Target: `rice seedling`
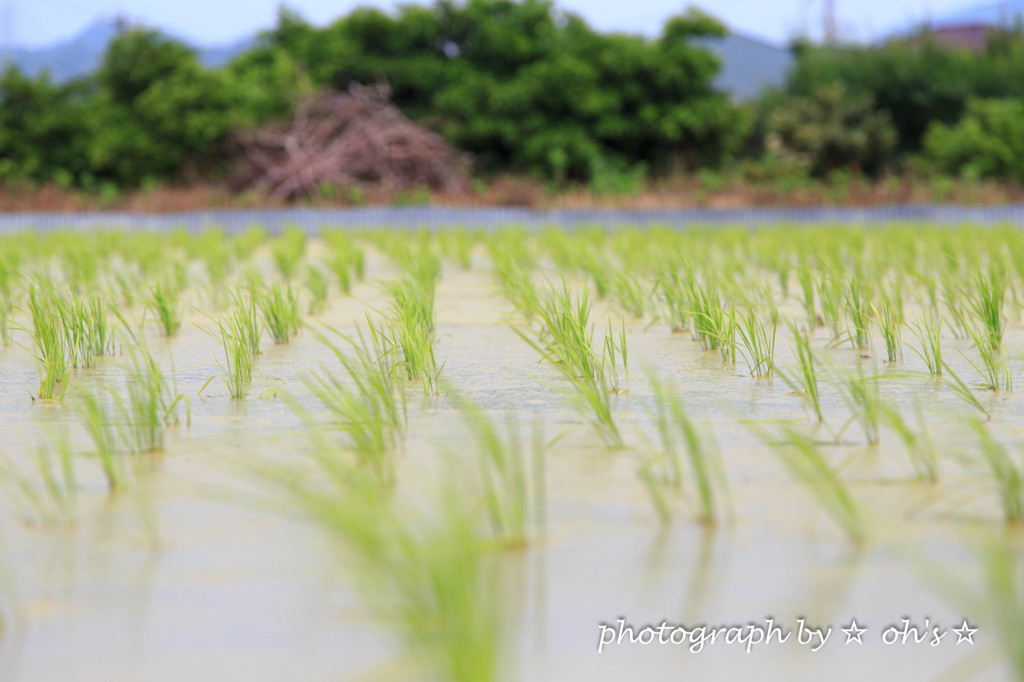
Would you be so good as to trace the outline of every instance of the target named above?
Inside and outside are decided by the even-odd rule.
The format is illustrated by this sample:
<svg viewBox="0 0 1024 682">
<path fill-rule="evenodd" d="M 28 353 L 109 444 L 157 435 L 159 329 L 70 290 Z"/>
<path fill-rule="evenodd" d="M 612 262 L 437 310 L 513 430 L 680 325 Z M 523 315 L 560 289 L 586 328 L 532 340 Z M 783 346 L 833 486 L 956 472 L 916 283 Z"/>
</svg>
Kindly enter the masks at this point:
<svg viewBox="0 0 1024 682">
<path fill-rule="evenodd" d="M 684 491 L 687 479 L 691 480 L 689 493 L 696 499 L 697 519 L 700 523 L 713 524 L 720 521 L 728 506 L 728 487 L 720 455 L 708 437 L 701 434 L 687 413 L 675 392 L 667 387 L 652 373 L 649 379 L 654 393 L 653 416 L 660 438 L 660 452 L 652 451 L 643 458 L 638 473 L 661 521 L 667 524 L 671 519 L 670 507 L 664 493 L 665 488 Z M 683 456 L 680 452 L 681 447 L 685 449 L 685 466 Z"/>
<path fill-rule="evenodd" d="M 816 442 L 790 426 L 783 428 L 782 438 L 776 438 L 762 432 L 761 437 L 776 453 L 787 469 L 817 500 L 853 543 L 858 544 L 865 542 L 868 536 L 867 524 L 862 509 L 838 474 L 821 452 Z"/>
<path fill-rule="evenodd" d="M 301 325 L 301 317 L 299 311 L 298 298 L 290 286 L 282 287 L 279 282 L 275 282 L 272 286 L 258 294 L 256 299 L 262 315 L 266 328 L 276 344 L 287 343 L 293 334 L 297 333 Z"/>
<path fill-rule="evenodd" d="M 837 278 L 830 276 L 824 272 L 820 272 L 817 282 L 817 288 L 821 311 L 824 322 L 830 331 L 831 339 L 833 343 L 840 341 L 844 334 L 844 319 L 842 314 L 844 294 L 841 286 Z"/>
<path fill-rule="evenodd" d="M 381 337 L 368 318 L 371 334 L 369 344 L 360 330 L 357 342 L 328 327 L 330 332 L 349 343 L 352 351 L 347 354 L 324 334 L 316 331 L 317 338 L 328 347 L 346 372 L 343 378 L 325 367 L 305 379 L 308 390 L 331 412 L 331 423 L 346 436 L 345 447 L 355 454 L 357 466 L 370 473 L 373 479 L 383 486 L 393 486 L 395 475 L 395 450 L 404 432 L 406 415 L 403 393 L 397 384 L 394 370 Z"/>
<path fill-rule="evenodd" d="M 575 299 L 564 281 L 561 290 L 552 289 L 534 311 L 544 324 L 533 339 L 515 327 L 516 333 L 556 367 L 571 385 L 595 428 L 610 447 L 622 447 L 622 439 L 612 415 L 609 394 L 611 390 L 605 371 L 606 359 L 598 359 L 592 344 L 593 330 L 589 322 L 590 306 L 587 288 Z"/>
<path fill-rule="evenodd" d="M 70 441 L 65 431 L 59 431 L 47 441 L 38 443 L 34 450 L 35 471 L 25 472 L 8 457 L 0 457 L 0 481 L 7 489 L 9 495 L 27 523 L 46 526 L 66 525 L 73 521 L 77 485 Z"/>
<path fill-rule="evenodd" d="M 118 444 L 118 434 L 103 402 L 94 394 L 85 392 L 82 396 L 82 420 L 95 449 L 95 455 L 99 461 L 111 492 L 124 488 L 126 478 L 123 460 L 120 455 Z"/>
<path fill-rule="evenodd" d="M 977 434 L 979 441 L 979 450 L 997 491 L 1004 520 L 1008 523 L 1017 523 L 1024 522 L 1024 458 L 1018 450 L 1012 455 L 1005 446 L 997 440 L 985 424 L 978 422 L 972 422 L 972 426 Z"/>
<path fill-rule="evenodd" d="M 872 305 L 871 300 L 871 290 L 863 273 L 857 273 L 849 278 L 845 299 L 845 303 L 848 317 L 851 323 L 852 332 L 849 336 L 854 347 L 863 349 L 870 347 L 870 326 Z"/>
<path fill-rule="evenodd" d="M 150 293 L 147 303 L 147 309 L 153 311 L 158 321 L 162 334 L 169 337 L 174 335 L 181 326 L 183 314 L 180 289 L 176 285 L 162 281 L 150 287 Z"/>
<path fill-rule="evenodd" d="M 433 347 L 435 330 L 434 317 L 434 300 L 436 284 L 439 274 L 433 263 L 425 262 L 421 265 L 415 266 L 412 274 L 401 278 L 391 284 L 390 290 L 392 295 L 391 316 L 386 329 L 386 337 L 400 354 L 400 364 L 405 369 L 408 380 L 421 380 L 426 395 L 435 395 L 438 389 L 438 379 L 441 369 L 437 364 Z"/>
<path fill-rule="evenodd" d="M 215 378 L 219 378 L 224 382 L 232 399 L 245 399 L 251 386 L 253 372 L 255 368 L 262 328 L 257 322 L 255 296 L 250 292 L 248 300 L 236 291 L 236 305 L 228 315 L 216 320 L 217 330 L 203 328 L 204 331 L 221 345 L 225 359 L 223 363 L 217 361 L 224 375 L 210 378 L 199 391 L 200 395 Z"/>
<path fill-rule="evenodd" d="M 515 249 L 503 249 L 493 248 L 491 255 L 491 259 L 494 266 L 495 274 L 500 283 L 505 297 L 522 313 L 529 319 L 534 315 L 536 310 L 540 305 L 540 297 L 534 280 L 531 273 L 534 265 L 529 255 L 521 253 Z"/>
<path fill-rule="evenodd" d="M 1003 310 L 1007 284 L 1007 275 L 1001 265 L 991 264 L 987 274 L 978 274 L 973 295 L 965 294 L 969 307 L 982 326 L 983 333 L 977 335 L 970 326 L 967 330 L 978 345 L 979 337 L 991 349 L 998 349 L 1001 345 L 1005 330 L 1005 321 Z"/>
<path fill-rule="evenodd" d="M 29 293 L 29 311 L 32 321 L 31 334 L 40 382 L 39 397 L 44 400 L 61 399 L 66 391 L 74 363 L 74 352 L 65 334 L 60 303 L 53 291 L 32 286 Z"/>
<path fill-rule="evenodd" d="M 943 362 L 943 366 L 947 377 L 947 385 L 960 397 L 966 402 L 980 411 L 988 418 L 991 416 L 967 385 L 952 369 L 947 363 Z"/>
<path fill-rule="evenodd" d="M 937 315 L 925 313 L 920 320 L 914 322 L 911 328 L 913 333 L 917 336 L 921 345 L 920 351 L 915 348 L 911 348 L 925 363 L 931 375 L 941 375 L 944 364 L 942 358 L 940 337 L 942 325 L 942 318 Z"/>
<path fill-rule="evenodd" d="M 183 401 L 188 407 L 188 398 L 182 394 L 174 394 L 161 369 L 152 356 L 143 346 L 130 352 L 130 363 L 126 367 L 126 398 L 122 399 L 115 394 L 124 425 L 126 444 L 130 451 L 138 453 L 155 452 L 163 449 L 165 427 L 181 423 L 177 409 Z"/>
<path fill-rule="evenodd" d="M 929 483 L 935 483 L 938 479 L 938 457 L 935 445 L 931 438 L 919 403 L 915 403 L 915 409 L 917 425 L 916 431 L 903 418 L 898 409 L 893 406 L 886 405 L 882 407 L 882 416 L 884 421 L 900 438 L 908 455 L 911 464 L 918 478 Z"/>
<path fill-rule="evenodd" d="M 496 541 L 508 546 L 525 546 L 532 532 L 541 532 L 544 522 L 545 468 L 543 446 L 539 430 L 534 433 L 532 453 L 529 457 L 529 465 L 521 442 L 519 425 L 513 420 L 508 421 L 503 438 L 496 426 L 479 407 L 466 397 L 454 393 L 463 420 L 472 433 L 476 447 L 475 457 L 486 510 Z"/>
<path fill-rule="evenodd" d="M 290 281 L 297 271 L 298 264 L 305 252 L 307 241 L 306 233 L 302 228 L 295 226 L 284 227 L 279 238 L 275 240 L 272 246 L 272 254 L 277 268 L 286 281 Z"/>
<path fill-rule="evenodd" d="M 611 392 L 619 394 L 628 392 L 629 381 L 628 358 L 628 351 L 624 319 L 622 320 L 617 339 L 609 321 L 604 338 L 604 347 L 601 372 L 608 377 L 608 385 Z M 621 358 L 622 375 L 618 372 Z"/>
<path fill-rule="evenodd" d="M 631 273 L 613 269 L 612 273 L 611 288 L 616 299 L 623 310 L 637 318 L 642 318 L 648 309 L 652 293 L 646 289 L 639 276 Z"/>
<path fill-rule="evenodd" d="M 327 278 L 323 271 L 318 267 L 311 265 L 307 268 L 305 281 L 307 289 L 310 294 L 310 300 L 308 309 L 309 315 L 317 315 L 323 313 L 327 306 L 329 283 Z"/>
<path fill-rule="evenodd" d="M 902 327 L 903 323 L 901 314 L 896 304 L 887 297 L 882 301 L 881 310 L 875 309 L 877 323 L 886 349 L 887 361 L 891 363 L 903 361 L 903 354 Z"/>
<path fill-rule="evenodd" d="M 991 345 L 992 338 L 986 334 L 986 330 L 977 330 L 972 326 L 968 326 L 968 332 L 981 359 L 980 367 L 964 355 L 965 360 L 980 374 L 983 380 L 983 387 L 988 390 L 997 391 L 1004 390 L 1008 392 L 1012 390 L 1012 376 L 1008 359 L 1005 348 L 1000 345 L 995 346 Z"/>
<path fill-rule="evenodd" d="M 802 297 L 801 301 L 807 316 L 807 322 L 811 325 L 816 325 L 818 317 L 815 301 L 815 281 L 814 272 L 806 258 L 801 258 L 798 266 L 796 270 L 796 275 Z"/>
<path fill-rule="evenodd" d="M 779 368 L 779 372 L 785 382 L 794 390 L 801 394 L 806 404 L 810 406 L 819 422 L 823 422 L 823 416 L 817 375 L 813 353 L 810 344 L 810 335 L 808 329 L 803 329 L 790 322 L 789 327 L 794 340 L 793 350 L 797 360 L 800 373 L 797 377 Z"/>
<path fill-rule="evenodd" d="M 865 377 L 862 365 L 858 363 L 857 374 L 846 376 L 846 391 L 844 398 L 853 414 L 849 423 L 856 420 L 861 426 L 868 444 L 875 445 L 879 442 L 879 428 L 882 411 L 882 404 L 879 392 L 879 378 L 877 371 Z"/>
<path fill-rule="evenodd" d="M 769 322 L 770 333 L 766 330 L 766 326 L 760 322 L 752 309 L 748 309 L 747 314 L 740 324 L 736 325 L 740 339 L 739 349 L 747 363 L 751 376 L 770 378 L 774 372 L 774 351 L 778 316 L 773 314 Z"/>
</svg>

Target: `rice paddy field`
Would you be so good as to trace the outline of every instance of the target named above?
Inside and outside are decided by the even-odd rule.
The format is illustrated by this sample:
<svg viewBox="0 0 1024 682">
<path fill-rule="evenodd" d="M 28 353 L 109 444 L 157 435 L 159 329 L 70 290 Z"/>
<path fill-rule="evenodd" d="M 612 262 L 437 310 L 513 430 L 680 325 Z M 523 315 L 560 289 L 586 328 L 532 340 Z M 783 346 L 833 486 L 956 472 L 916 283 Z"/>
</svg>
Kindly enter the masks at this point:
<svg viewBox="0 0 1024 682">
<path fill-rule="evenodd" d="M 906 224 L 866 228 L 830 226 L 729 229 L 322 231 L 243 232 L 27 231 L 0 238 L 0 680 L 396 680 L 855 679 L 1024 680 L 1024 447 L 1017 384 L 1024 361 L 1024 234 L 1015 228 Z"/>
</svg>

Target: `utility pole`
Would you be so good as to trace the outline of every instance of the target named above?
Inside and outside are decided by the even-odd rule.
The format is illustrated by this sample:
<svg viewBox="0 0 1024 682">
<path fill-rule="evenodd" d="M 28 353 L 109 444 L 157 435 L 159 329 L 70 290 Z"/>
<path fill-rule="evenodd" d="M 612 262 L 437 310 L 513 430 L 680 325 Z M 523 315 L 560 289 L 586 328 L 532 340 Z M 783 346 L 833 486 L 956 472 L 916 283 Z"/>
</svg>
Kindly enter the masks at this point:
<svg viewBox="0 0 1024 682">
<path fill-rule="evenodd" d="M 836 39 L 835 0 L 823 0 L 823 35 L 824 43 L 828 45 L 832 45 Z"/>
</svg>

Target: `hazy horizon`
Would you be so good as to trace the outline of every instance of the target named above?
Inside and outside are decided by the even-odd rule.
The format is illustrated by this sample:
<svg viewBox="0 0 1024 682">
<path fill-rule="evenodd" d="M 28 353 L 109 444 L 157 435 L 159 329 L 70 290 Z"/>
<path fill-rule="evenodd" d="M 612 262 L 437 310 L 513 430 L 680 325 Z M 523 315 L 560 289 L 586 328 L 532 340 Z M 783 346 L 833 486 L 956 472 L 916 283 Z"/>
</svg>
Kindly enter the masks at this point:
<svg viewBox="0 0 1024 682">
<path fill-rule="evenodd" d="M 5 46 L 31 48 L 49 45 L 73 37 L 94 23 L 123 15 L 132 21 L 153 26 L 203 46 L 227 45 L 275 25 L 279 2 L 275 0 L 222 0 L 218 3 L 181 0 L 0 0 L 0 42 Z M 771 4 L 752 0 L 725 0 L 713 3 L 685 3 L 669 0 L 646 0 L 639 8 L 608 0 L 557 0 L 556 8 L 582 15 L 594 28 L 655 35 L 667 17 L 684 10 L 688 4 L 694 4 L 722 20 L 734 32 L 779 45 L 798 35 L 821 36 L 822 0 L 779 0 Z M 836 23 L 840 37 L 852 40 L 872 40 L 898 29 L 968 7 L 991 3 L 966 0 L 868 0 L 848 5 L 836 0 Z M 372 6 L 391 11 L 399 3 L 387 0 L 340 1 L 322 0 L 293 0 L 285 4 L 316 25 L 324 25 L 360 6 Z"/>
</svg>

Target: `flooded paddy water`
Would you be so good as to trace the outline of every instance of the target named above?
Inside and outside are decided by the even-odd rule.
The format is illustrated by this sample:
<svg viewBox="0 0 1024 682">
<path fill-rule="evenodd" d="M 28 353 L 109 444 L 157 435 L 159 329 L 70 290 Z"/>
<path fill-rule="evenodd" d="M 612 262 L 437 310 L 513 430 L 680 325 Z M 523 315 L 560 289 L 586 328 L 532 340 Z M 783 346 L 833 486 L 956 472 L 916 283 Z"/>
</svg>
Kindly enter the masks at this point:
<svg viewBox="0 0 1024 682">
<path fill-rule="evenodd" d="M 852 228 L 701 232 L 376 234 L 314 238 L 251 236 L 245 249 L 224 236 L 195 247 L 183 236 L 4 238 L 0 258 L 12 273 L 0 290 L 11 306 L 0 368 L 0 680 L 380 680 L 863 679 L 1007 680 L 1024 678 L 1023 460 L 1019 400 L 1012 384 L 1023 368 L 1024 239 L 1017 232 L 904 226 L 863 232 Z M 41 360 L 41 301 L 99 300 L 114 335 L 109 352 L 72 369 L 52 398 L 41 395 L 51 365 Z M 218 321 L 268 298 L 272 282 L 295 294 L 301 324 L 275 344 L 262 308 L 256 313 L 264 330 L 250 384 L 240 393 Z M 162 333 L 154 290 L 166 277 L 177 281 L 181 323 L 170 337 Z M 433 317 L 421 338 L 394 281 L 425 289 Z M 160 375 L 165 379 L 153 411 L 133 408 L 132 389 Z M 940 365 L 925 350 L 928 324 L 938 325 Z M 329 293 L 318 305 L 310 265 L 329 278 Z M 799 357 L 800 337 L 809 347 L 816 402 Z M 573 333 L 593 328 L 588 351 L 566 345 Z M 94 249 L 95 268 L 78 266 L 71 252 Z M 102 407 L 94 431 L 87 416 L 90 396 Z M 138 434 L 155 428 L 163 441 L 147 448 Z M 411 367 L 429 350 L 424 370 L 410 379 Z M 395 429 L 377 428 L 396 405 Z M 380 380 L 387 396 L 358 387 Z M 106 460 L 96 433 L 110 434 Z M 137 361 L 143 347 L 158 369 Z M 370 360 L 359 365 L 360 334 Z"/>
</svg>

